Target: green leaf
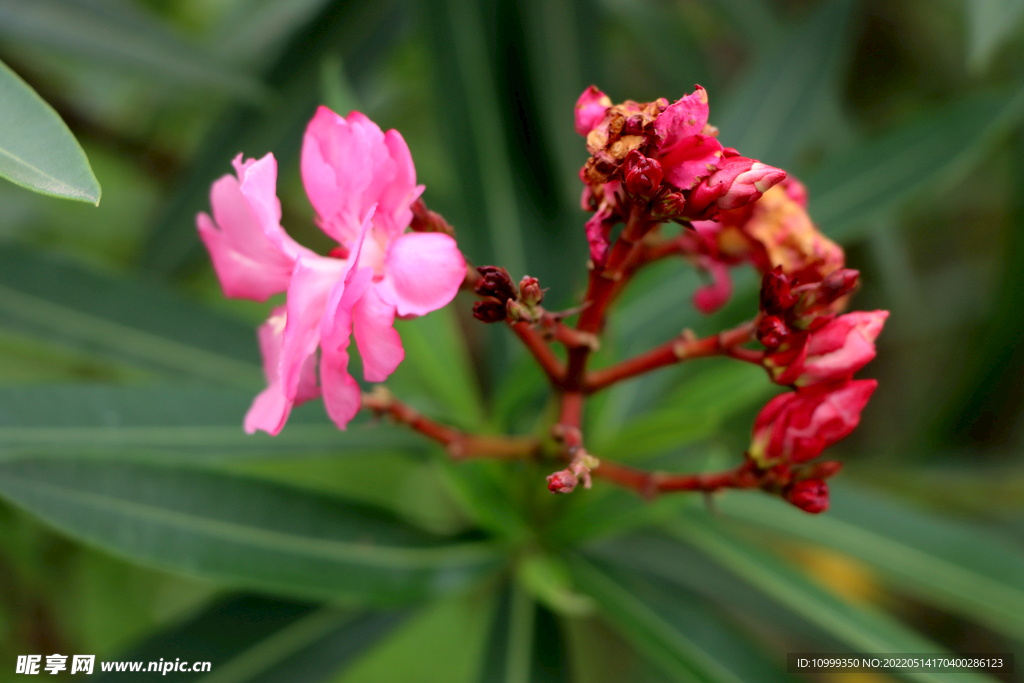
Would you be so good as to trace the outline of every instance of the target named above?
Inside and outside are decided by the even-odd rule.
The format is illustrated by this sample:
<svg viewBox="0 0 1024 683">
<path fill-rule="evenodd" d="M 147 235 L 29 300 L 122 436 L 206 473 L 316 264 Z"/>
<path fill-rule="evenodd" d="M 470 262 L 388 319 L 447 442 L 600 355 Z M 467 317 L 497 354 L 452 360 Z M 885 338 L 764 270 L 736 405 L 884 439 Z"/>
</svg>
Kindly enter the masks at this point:
<svg viewBox="0 0 1024 683">
<path fill-rule="evenodd" d="M 531 599 L 528 593 L 513 583 L 508 583 L 499 591 L 477 682 L 482 683 L 557 683 L 571 680 L 564 633 L 555 615 Z"/>
<path fill-rule="evenodd" d="M 731 95 L 721 117 L 713 114 L 712 119 L 722 132 L 721 139 L 745 155 L 785 169 L 807 143 L 822 135 L 825 112 L 838 95 L 840 70 L 849 51 L 850 25 L 858 0 L 832 0 L 822 4 L 819 10 L 787 38 L 778 42 L 770 55 L 755 57 L 755 64 Z"/>
<path fill-rule="evenodd" d="M 242 594 L 220 600 L 186 623 L 161 632 L 129 651 L 119 655 L 119 660 L 149 662 L 179 654 L 186 655 L 193 661 L 210 661 L 212 666 L 209 674 L 185 674 L 183 679 L 200 683 L 232 683 L 290 681 L 318 678 L 335 672 L 349 664 L 370 645 L 390 633 L 406 616 L 402 612 L 359 613 L 259 596 Z M 146 681 L 163 680 L 163 672 L 135 674 L 133 680 Z M 101 674 L 98 681 L 115 680 L 124 674 Z"/>
<path fill-rule="evenodd" d="M 13 246 L 7 246 L 0 249 L 0 325 L 22 331 L 27 331 L 51 341 L 84 349 L 108 358 L 157 370 L 173 376 L 205 380 L 250 390 L 261 390 L 265 384 L 260 367 L 254 327 L 216 314 L 153 284 L 119 279 L 91 272 L 63 260 Z"/>
<path fill-rule="evenodd" d="M 834 239 L 848 241 L 863 235 L 875 216 L 891 209 L 917 194 L 936 191 L 950 184 L 976 164 L 986 149 L 1020 120 L 1024 110 L 1024 88 L 1014 91 L 973 95 L 944 106 L 844 153 L 835 155 L 805 179 L 810 194 L 810 215 Z"/>
<path fill-rule="evenodd" d="M 988 66 L 994 53 L 1020 28 L 1021 21 L 1024 16 L 1024 0 L 964 0 L 968 26 L 967 59 L 968 66 L 976 72 L 984 71 Z"/>
<path fill-rule="evenodd" d="M 39 385 L 0 388 L 0 459 L 6 460 L 27 454 L 110 457 L 210 464 L 243 459 L 324 454 L 338 455 L 395 449 L 422 450 L 427 445 L 423 439 L 400 427 L 354 422 L 345 433 L 340 431 L 327 419 L 319 400 L 294 411 L 285 429 L 275 438 L 262 433 L 247 435 L 242 430 L 242 420 L 254 397 L 252 392 L 222 390 L 203 386 L 165 385 L 142 387 L 121 387 L 101 385 Z"/>
<path fill-rule="evenodd" d="M 742 409 L 755 404 L 772 392 L 773 387 L 760 367 L 725 360 L 688 378 L 654 410 L 628 423 L 605 440 L 599 440 L 594 446 L 594 453 L 617 460 L 633 460 L 677 449 L 717 433 L 725 419 Z"/>
<path fill-rule="evenodd" d="M 597 600 L 613 624 L 641 652 L 658 664 L 664 672 L 677 681 L 714 683 L 741 683 L 747 681 L 777 682 L 792 680 L 764 657 L 739 633 L 699 600 L 674 586 L 637 572 L 618 569 L 573 555 L 572 562 L 578 583 Z"/>
<path fill-rule="evenodd" d="M 252 101 L 261 101 L 269 95 L 267 89 L 255 79 L 227 65 L 203 48 L 171 32 L 158 20 L 123 2 L 99 2 L 95 0 L 6 0 L 0 7 L 0 34 L 7 38 L 32 41 L 53 50 L 74 56 L 99 60 L 148 75 L 172 80 L 190 86 L 226 93 Z"/>
<path fill-rule="evenodd" d="M 174 273 L 203 254 L 196 232 L 195 215 L 208 208 L 210 186 L 217 178 L 229 172 L 231 159 L 240 152 L 254 157 L 273 151 L 283 173 L 298 166 L 298 154 L 304 129 L 320 101 L 320 64 L 326 54 L 339 54 L 356 81 L 379 62 L 381 55 L 393 43 L 403 24 L 396 12 L 396 4 L 355 0 L 329 3 L 320 14 L 291 36 L 289 44 L 281 56 L 265 69 L 265 81 L 278 95 L 258 109 L 242 103 L 231 107 L 213 127 L 181 176 L 182 180 L 172 193 L 155 221 L 142 258 L 142 265 L 150 272 L 162 275 Z"/>
<path fill-rule="evenodd" d="M 696 511 L 667 526 L 671 535 L 695 547 L 732 573 L 748 582 L 790 610 L 818 626 L 842 642 L 854 652 L 871 653 L 940 653 L 946 650 L 885 614 L 871 607 L 854 605 L 815 583 L 806 576 L 768 553 L 738 539 L 724 521 L 711 519 L 706 511 Z M 929 683 L 975 682 L 992 681 L 989 677 L 980 674 L 906 673 L 908 678 Z"/>
<path fill-rule="evenodd" d="M 401 336 L 406 355 L 402 364 L 388 382 L 398 394 L 406 396 L 413 392 L 426 395 L 435 402 L 437 410 L 430 411 L 433 417 L 444 417 L 465 428 L 479 428 L 484 422 L 483 402 L 478 381 L 471 365 L 468 349 L 460 332 L 453 307 L 449 306 L 413 320 L 396 322 L 396 328 Z"/>
<path fill-rule="evenodd" d="M 496 548 L 484 542 L 450 542 L 418 530 L 377 509 L 330 499 L 308 492 L 235 476 L 175 468 L 38 458 L 0 464 L 0 495 L 73 537 L 140 563 L 216 580 L 231 586 L 248 587 L 300 597 L 328 597 L 356 603 L 398 604 L 458 590 L 493 570 L 499 558 Z"/>
<path fill-rule="evenodd" d="M 489 595 L 492 591 L 490 584 L 463 595 L 454 596 L 428 604 L 386 639 L 377 645 L 341 676 L 328 679 L 336 683 L 387 683 L 405 681 L 420 683 L 472 683 L 486 634 L 487 621 L 493 611 Z"/>
<path fill-rule="evenodd" d="M 1024 639 L 1024 551 L 1019 545 L 979 526 L 923 513 L 881 496 L 861 491 L 845 483 L 831 490 L 831 507 L 826 515 L 809 516 L 780 501 L 752 495 L 732 495 L 721 500 L 721 508 L 728 516 L 795 538 L 824 545 L 866 562 L 877 570 L 898 589 L 924 600 L 957 612 L 1017 639 Z"/>
<path fill-rule="evenodd" d="M 101 191 L 84 152 L 59 115 L 4 63 L 0 61 L 0 175 L 16 184 L 41 194 L 99 204 Z M 4 21 L 0 10 L 0 25 Z"/>
</svg>

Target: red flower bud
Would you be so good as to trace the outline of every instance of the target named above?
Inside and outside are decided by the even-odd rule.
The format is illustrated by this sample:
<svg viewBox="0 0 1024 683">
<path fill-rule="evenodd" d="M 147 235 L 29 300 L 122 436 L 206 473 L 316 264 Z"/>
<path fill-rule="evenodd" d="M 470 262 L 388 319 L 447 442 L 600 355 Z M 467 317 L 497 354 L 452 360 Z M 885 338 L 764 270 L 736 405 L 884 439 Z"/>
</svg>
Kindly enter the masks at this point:
<svg viewBox="0 0 1024 683">
<path fill-rule="evenodd" d="M 772 399 L 761 411 L 755 421 L 749 455 L 760 467 L 766 468 L 780 462 L 801 463 L 815 458 L 825 449 L 849 435 L 859 423 L 861 413 L 878 384 L 875 380 L 853 380 L 837 385 L 828 385 L 783 394 Z"/>
<path fill-rule="evenodd" d="M 697 213 L 714 203 L 720 210 L 730 210 L 739 208 L 758 200 L 762 194 L 785 178 L 786 173 L 780 169 L 768 166 L 752 159 L 736 156 L 722 158 L 719 169 L 703 180 L 691 192 L 688 209 Z"/>
<path fill-rule="evenodd" d="M 479 320 L 486 323 L 492 323 L 499 322 L 505 319 L 507 315 L 506 306 L 500 302 L 492 298 L 486 300 L 475 302 L 473 306 L 473 316 Z"/>
<path fill-rule="evenodd" d="M 563 470 L 547 476 L 548 488 L 552 493 L 571 493 L 575 488 L 579 481 L 577 476 L 568 470 Z"/>
<path fill-rule="evenodd" d="M 520 300 L 526 306 L 531 307 L 539 305 L 543 300 L 543 292 L 536 277 L 524 276 L 519 284 Z"/>
<path fill-rule="evenodd" d="M 770 349 L 776 349 L 783 343 L 789 334 L 789 330 L 783 321 L 779 318 L 775 316 L 766 316 L 759 321 L 757 329 L 757 338 L 764 346 Z"/>
<path fill-rule="evenodd" d="M 479 295 L 497 298 L 503 305 L 508 299 L 516 298 L 517 294 L 513 281 L 505 268 L 493 266 L 483 266 L 476 268 L 482 277 L 474 291 Z"/>
<path fill-rule="evenodd" d="M 625 188 L 633 196 L 648 197 L 653 195 L 660 186 L 663 178 L 663 172 L 659 162 L 646 157 L 637 150 L 633 150 L 626 156 L 624 170 Z"/>
<path fill-rule="evenodd" d="M 795 483 L 785 492 L 785 497 L 790 503 L 804 511 L 812 514 L 816 514 L 826 511 L 829 506 L 829 493 L 827 483 L 819 479 L 806 479 Z"/>
<path fill-rule="evenodd" d="M 760 296 L 761 310 L 774 315 L 781 315 L 795 304 L 798 298 L 791 293 L 792 278 L 784 273 L 780 265 L 771 270 L 763 276 Z"/>
</svg>

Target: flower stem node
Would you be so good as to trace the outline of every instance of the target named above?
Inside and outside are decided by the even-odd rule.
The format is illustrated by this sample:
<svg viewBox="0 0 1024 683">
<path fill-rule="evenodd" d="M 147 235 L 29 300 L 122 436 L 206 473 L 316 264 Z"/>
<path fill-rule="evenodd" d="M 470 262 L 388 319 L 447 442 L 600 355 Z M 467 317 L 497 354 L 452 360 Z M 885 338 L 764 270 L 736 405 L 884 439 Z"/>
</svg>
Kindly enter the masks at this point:
<svg viewBox="0 0 1024 683">
<path fill-rule="evenodd" d="M 547 476 L 548 488 L 552 493 L 571 493 L 581 480 L 585 489 L 590 489 L 592 485 L 591 471 L 600 465 L 600 460 L 579 447 L 574 455 L 572 463 L 565 469 Z"/>
</svg>

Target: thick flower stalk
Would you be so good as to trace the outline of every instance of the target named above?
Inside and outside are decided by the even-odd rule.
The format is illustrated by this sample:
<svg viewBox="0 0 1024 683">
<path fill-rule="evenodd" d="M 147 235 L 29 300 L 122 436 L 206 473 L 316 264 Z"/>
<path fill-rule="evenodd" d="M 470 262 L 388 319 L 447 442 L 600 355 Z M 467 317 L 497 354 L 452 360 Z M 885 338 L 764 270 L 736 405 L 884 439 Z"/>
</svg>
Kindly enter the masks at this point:
<svg viewBox="0 0 1024 683">
<path fill-rule="evenodd" d="M 302 179 L 320 228 L 339 245 L 327 255 L 319 255 L 293 241 L 281 227 L 274 157 L 235 161 L 236 176 L 221 177 L 211 189 L 212 218 L 202 213 L 196 221 L 226 295 L 263 301 L 283 291 L 287 299 L 257 331 L 268 384 L 244 418 L 246 431 L 280 432 L 293 406 L 320 396 L 337 427 L 344 428 L 360 408 L 388 416 L 444 446 L 452 457 L 560 458 L 565 464 L 546 479 L 550 491 L 565 494 L 601 478 L 650 497 L 663 492 L 759 488 L 813 514 L 828 509 L 828 479 L 842 468 L 839 462 L 819 460 L 824 451 L 854 431 L 877 382 L 853 377 L 876 356 L 875 343 L 889 312 L 843 312 L 859 284 L 859 272 L 846 268 L 843 250 L 820 232 L 807 214 L 807 189 L 786 173 L 724 146 L 709 119 L 708 95 L 701 86 L 676 101 L 614 103 L 593 85 L 578 98 L 574 124 L 590 155 L 579 174 L 584 186 L 580 206 L 591 214 L 580 233 L 589 245 L 589 282 L 579 306 L 559 312 L 544 308 L 545 290 L 538 279 L 490 265 L 468 270 L 446 220 L 426 207 L 408 148 L 396 130 L 384 132 L 358 111 L 345 118 L 321 107 L 306 129 L 301 158 Z M 531 437 L 469 434 L 421 415 L 382 387 L 365 394 L 347 370 L 352 337 L 361 358 L 366 382 L 384 382 L 405 356 L 393 319 L 425 315 L 450 303 L 461 286 L 477 294 L 472 313 L 480 322 L 506 324 L 540 365 L 561 405 L 548 442 Z M 673 474 L 645 471 L 603 460 L 585 447 L 584 410 L 589 396 L 617 383 L 666 366 L 713 355 L 763 366 L 768 380 L 787 389 L 763 407 L 754 424 L 751 445 L 734 468 L 716 473 Z M 637 271 L 665 258 L 677 258 L 706 274 L 710 281 L 693 293 L 692 304 L 704 314 L 717 310 L 732 297 L 731 268 L 752 267 L 762 275 L 760 304 L 747 323 L 700 339 L 688 331 L 641 354 L 602 368 L 589 367 L 612 307 Z"/>
</svg>

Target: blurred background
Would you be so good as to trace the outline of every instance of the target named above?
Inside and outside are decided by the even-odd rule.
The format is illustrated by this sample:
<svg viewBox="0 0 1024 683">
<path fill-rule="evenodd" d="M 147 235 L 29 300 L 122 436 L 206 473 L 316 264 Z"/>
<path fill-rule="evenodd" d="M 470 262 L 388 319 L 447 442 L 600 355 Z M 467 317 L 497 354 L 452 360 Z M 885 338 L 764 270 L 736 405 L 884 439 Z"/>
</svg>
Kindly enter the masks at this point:
<svg viewBox="0 0 1024 683">
<path fill-rule="evenodd" d="M 70 301 L 99 294 L 102 282 L 127 280 L 192 300 L 252 327 L 267 315 L 266 305 L 224 300 L 194 229 L 194 215 L 207 207 L 210 182 L 229 171 L 234 154 L 278 156 L 285 227 L 302 242 L 324 252 L 328 240 L 314 227 L 297 169 L 302 130 L 319 102 L 343 113 L 360 108 L 384 128 L 398 128 L 410 145 L 428 205 L 452 222 L 468 259 L 539 277 L 555 303 L 572 304 L 586 281 L 586 248 L 576 172 L 587 154 L 573 127 L 572 105 L 584 87 L 594 82 L 615 101 L 678 97 L 702 84 L 724 144 L 792 173 L 809 185 L 812 216 L 824 232 L 843 244 L 865 284 L 853 307 L 892 310 L 876 359 L 863 373 L 881 382 L 856 434 L 832 451 L 848 463 L 843 478 L 896 494 L 906 505 L 981 525 L 1020 549 L 1024 525 L 1024 323 L 1024 3 L 1011 0 L 373 0 L 0 0 L 0 57 L 61 114 L 85 149 L 104 191 L 99 208 L 46 198 L 0 183 L 0 403 L 0 449 L 14 449 L 26 433 L 10 419 L 33 387 L 100 383 L 143 386 L 159 373 L 144 352 L 107 353 Z M 217 585 L 143 568 L 68 539 L 4 502 L 0 507 L 0 662 L 27 652 L 88 652 L 111 658 L 225 599 Z M 647 348 L 690 326 L 705 334 L 755 311 L 753 274 L 738 272 L 736 304 L 709 320 L 696 318 L 687 302 L 700 277 L 674 263 L 644 278 L 624 302 L 606 358 Z M 1011 651 L 1016 641 L 899 592 L 888 594 L 862 566 L 825 550 L 807 550 L 799 560 L 837 591 L 887 608 L 939 643 L 963 651 Z M 406 642 L 337 675 L 345 683 L 401 680 L 381 662 L 407 657 L 412 680 L 470 680 L 472 665 L 444 635 L 453 622 L 470 629 L 477 614 L 462 603 L 435 611 L 402 632 Z M 498 330 L 462 324 L 484 395 L 503 396 L 506 427 L 528 429 L 544 404 L 533 389 L 514 392 L 522 358 Z M 632 384 L 601 404 L 595 440 L 614 450 L 622 426 L 659 403 L 689 369 Z M 745 447 L 752 417 L 770 388 L 741 381 L 743 399 L 715 431 L 712 452 L 733 460 Z M 234 597 L 240 625 L 294 619 L 303 605 Z M 320 479 L 326 470 L 268 464 L 245 471 L 292 481 Z M 649 465 L 684 470 L 699 456 L 649 445 Z M 336 475 L 357 481 L 389 470 L 368 461 Z M 641 423 L 626 435 L 643 450 L 652 423 Z M 28 292 L 64 308 L 42 311 L 17 294 Z M 125 325 L 117 297 L 95 304 Z M 48 275 L 53 263 L 69 264 L 76 276 Z M 302 680 L 331 680 L 329 670 Z"/>
</svg>

